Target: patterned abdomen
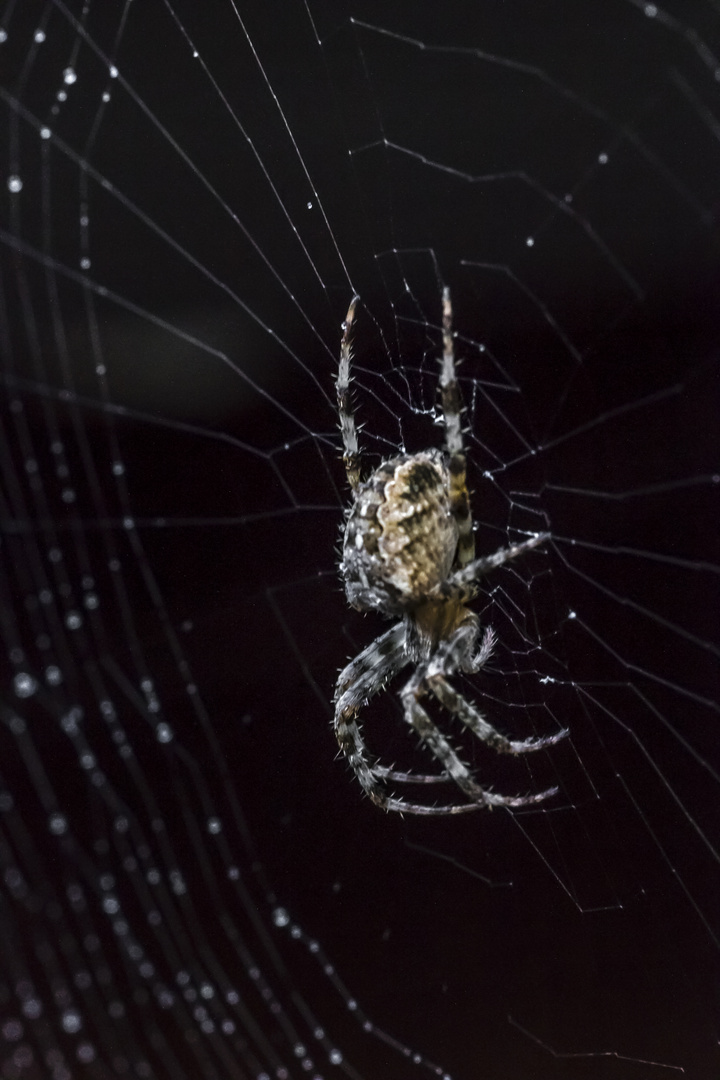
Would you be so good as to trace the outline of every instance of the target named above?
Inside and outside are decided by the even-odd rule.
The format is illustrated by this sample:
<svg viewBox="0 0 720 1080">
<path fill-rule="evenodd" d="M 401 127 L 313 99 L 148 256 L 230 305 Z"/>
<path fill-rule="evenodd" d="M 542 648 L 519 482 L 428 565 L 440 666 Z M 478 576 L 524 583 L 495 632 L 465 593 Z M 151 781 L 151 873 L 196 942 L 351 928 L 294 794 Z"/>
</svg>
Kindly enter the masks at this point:
<svg viewBox="0 0 720 1080">
<path fill-rule="evenodd" d="M 341 570 L 344 578 L 348 602 L 359 610 L 378 609 L 389 615 L 399 614 L 418 605 L 431 590 L 448 576 L 454 561 L 458 539 L 458 526 L 451 513 L 448 491 L 449 474 L 442 455 L 438 450 L 395 458 L 383 464 L 359 489 L 345 529 Z"/>
</svg>

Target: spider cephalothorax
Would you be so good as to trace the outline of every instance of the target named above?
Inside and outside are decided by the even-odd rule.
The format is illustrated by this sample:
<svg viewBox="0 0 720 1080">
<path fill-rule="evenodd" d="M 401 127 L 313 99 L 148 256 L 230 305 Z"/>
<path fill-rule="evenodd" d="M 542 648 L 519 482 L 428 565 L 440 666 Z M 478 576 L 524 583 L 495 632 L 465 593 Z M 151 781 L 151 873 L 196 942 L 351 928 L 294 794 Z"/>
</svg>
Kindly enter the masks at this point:
<svg viewBox="0 0 720 1080">
<path fill-rule="evenodd" d="M 527 796 L 502 796 L 480 786 L 421 704 L 421 697 L 431 695 L 480 739 L 499 752 L 519 754 L 544 748 L 567 735 L 566 730 L 540 739 L 510 740 L 495 730 L 479 711 L 452 688 L 447 679 L 458 671 L 476 673 L 488 660 L 495 640 L 493 630 L 487 628 L 478 647 L 479 618 L 467 605 L 477 594 L 479 577 L 549 540 L 549 533 L 541 533 L 476 560 L 462 438 L 460 393 L 455 374 L 450 290 L 443 290 L 443 349 L 440 383 L 446 438 L 446 451 L 434 449 L 384 460 L 366 481 L 361 482 L 357 432 L 350 404 L 350 336 L 357 297 L 352 300 L 344 326 L 337 383 L 337 395 L 347 475 L 354 497 L 344 528 L 341 571 L 349 604 L 360 610 L 373 610 L 401 620 L 367 648 L 340 673 L 335 692 L 335 726 L 338 742 L 371 800 L 384 809 L 419 814 L 451 814 L 494 805 L 518 806 L 540 802 L 557 792 L 555 788 Z M 370 761 L 356 718 L 361 706 L 407 664 L 416 664 L 415 673 L 400 693 L 406 719 L 443 767 L 440 776 L 402 773 Z M 423 784 L 453 780 L 469 801 L 441 806 L 412 803 L 387 794 L 385 781 Z"/>
</svg>

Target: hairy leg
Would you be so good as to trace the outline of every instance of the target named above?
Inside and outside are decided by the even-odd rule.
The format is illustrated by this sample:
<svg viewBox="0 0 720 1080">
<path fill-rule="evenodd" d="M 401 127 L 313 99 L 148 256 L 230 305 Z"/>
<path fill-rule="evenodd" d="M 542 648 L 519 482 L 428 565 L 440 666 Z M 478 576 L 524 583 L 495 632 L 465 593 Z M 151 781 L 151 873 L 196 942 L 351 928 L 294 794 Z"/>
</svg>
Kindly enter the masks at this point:
<svg viewBox="0 0 720 1080">
<path fill-rule="evenodd" d="M 383 686 L 407 661 L 404 649 L 404 624 L 398 623 L 369 646 L 340 673 L 336 689 L 335 732 L 341 749 L 370 800 L 384 810 L 426 816 L 455 814 L 474 810 L 480 807 L 473 804 L 434 806 L 413 803 L 388 795 L 380 782 L 387 779 L 417 783 L 447 782 L 445 776 L 421 776 L 396 772 L 377 765 L 371 762 L 356 716 L 359 708 Z"/>
<path fill-rule="evenodd" d="M 477 596 L 479 589 L 477 581 L 497 568 L 548 542 L 551 538 L 551 533 L 547 532 L 534 535 L 527 540 L 498 550 L 490 556 L 485 556 L 474 560 L 449 576 L 447 580 L 436 587 L 432 595 L 445 598 L 455 597 L 464 603 L 469 602 Z"/>
<path fill-rule="evenodd" d="M 446 438 L 446 448 L 449 458 L 450 488 L 449 493 L 452 513 L 457 523 L 459 532 L 457 556 L 460 567 L 467 565 L 474 558 L 475 548 L 466 472 L 466 458 L 463 447 L 462 428 L 462 398 L 456 378 L 453 333 L 453 317 L 450 290 L 446 287 L 443 291 L 443 356 L 441 362 L 440 387 Z"/>
<path fill-rule="evenodd" d="M 488 661 L 494 649 L 497 638 L 492 627 L 486 627 L 480 646 L 476 651 L 477 640 L 480 632 L 480 620 L 474 612 L 466 610 L 461 625 L 446 639 L 441 641 L 435 650 L 427 666 L 428 673 L 440 672 L 449 675 L 459 670 L 469 674 L 478 672 Z"/>
<path fill-rule="evenodd" d="M 455 690 L 443 675 L 436 673 L 427 677 L 428 689 L 449 712 L 457 717 L 479 738 L 497 752 L 515 755 L 536 751 L 557 743 L 569 734 L 568 730 L 564 729 L 551 735 L 537 738 L 532 737 L 524 740 L 511 740 L 500 733 L 484 718 L 480 711 Z"/>
<path fill-rule="evenodd" d="M 355 309 L 359 298 L 355 296 L 352 300 L 343 326 L 338 373 L 336 383 L 337 404 L 344 450 L 343 459 L 349 484 L 353 492 L 357 490 L 360 478 L 360 456 L 356 426 L 350 396 L 351 332 Z"/>
<path fill-rule="evenodd" d="M 470 801 L 479 805 L 489 805 L 484 791 L 473 779 L 468 766 L 463 763 L 448 741 L 433 722 L 421 704 L 420 699 L 423 692 L 424 673 L 416 673 L 402 691 L 401 696 L 406 720 L 414 729 L 420 738 L 439 762 L 447 776 L 454 781 Z"/>
<path fill-rule="evenodd" d="M 356 710 L 384 687 L 387 681 L 409 661 L 404 649 L 405 629 L 403 622 L 399 622 L 369 645 L 339 673 L 334 696 L 338 711 L 349 711 Z"/>
</svg>

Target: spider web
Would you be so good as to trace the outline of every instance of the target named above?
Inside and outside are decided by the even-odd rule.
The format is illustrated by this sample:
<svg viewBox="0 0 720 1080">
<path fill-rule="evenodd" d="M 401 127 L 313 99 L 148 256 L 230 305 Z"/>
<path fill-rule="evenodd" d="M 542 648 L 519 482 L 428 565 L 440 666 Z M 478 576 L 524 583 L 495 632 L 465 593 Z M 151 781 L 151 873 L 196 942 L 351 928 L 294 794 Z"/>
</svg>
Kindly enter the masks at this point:
<svg viewBox="0 0 720 1080">
<path fill-rule="evenodd" d="M 717 250 L 719 11 L 715 2 L 660 7 L 623 0 L 604 3 L 413 4 L 403 13 L 372 4 L 285 3 L 277 12 L 246 2 L 8 0 L 0 7 L 2 147 L 2 656 L 0 715 L 0 1076 L 7 1078 L 404 1078 L 716 1076 L 718 1065 L 718 489 Z M 491 664 L 460 687 L 501 730 L 519 738 L 570 728 L 570 738 L 541 754 L 508 762 L 472 742 L 461 748 L 481 782 L 509 794 L 560 787 L 558 798 L 522 813 L 497 811 L 430 821 L 381 815 L 336 755 L 329 705 L 337 670 L 386 626 L 347 610 L 337 579 L 335 546 L 346 496 L 333 396 L 341 323 L 353 290 L 361 295 L 354 336 L 355 398 L 367 469 L 389 455 L 442 443 L 437 387 L 442 284 L 452 287 L 478 554 L 549 527 L 553 543 L 490 576 L 475 608 L 499 636 Z M 360 717 L 382 762 L 430 772 L 433 760 L 413 743 L 393 694 L 384 694 Z M 435 718 L 459 741 L 449 716 Z"/>
</svg>

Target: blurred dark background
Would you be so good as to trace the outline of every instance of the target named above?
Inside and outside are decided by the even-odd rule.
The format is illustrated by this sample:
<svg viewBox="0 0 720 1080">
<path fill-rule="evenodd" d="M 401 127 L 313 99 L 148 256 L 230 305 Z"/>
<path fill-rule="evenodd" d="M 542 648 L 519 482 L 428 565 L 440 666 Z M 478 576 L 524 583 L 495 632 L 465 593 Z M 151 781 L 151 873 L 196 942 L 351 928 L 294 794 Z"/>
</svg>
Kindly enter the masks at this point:
<svg viewBox="0 0 720 1080">
<path fill-rule="evenodd" d="M 3 1076 L 286 1076 L 416 1077 L 436 1062 L 457 1080 L 488 1076 L 620 1078 L 717 1075 L 718 243 L 717 11 L 708 3 L 657 10 L 618 0 L 597 10 L 568 3 L 345 5 L 136 3 L 118 6 L 54 2 L 6 8 L 1 77 L 5 172 L 2 239 L 4 641 L 8 660 L 0 761 L 3 820 Z M 463 687 L 506 729 L 572 732 L 529 772 L 468 746 L 475 767 L 503 791 L 562 787 L 549 812 L 433 820 L 386 817 L 368 803 L 335 749 L 330 701 L 337 670 L 385 626 L 347 610 L 336 576 L 336 543 L 346 496 L 332 395 L 341 323 L 354 289 L 362 296 L 355 337 L 358 409 L 371 466 L 392 451 L 440 443 L 433 421 L 441 280 L 453 287 L 479 545 L 489 551 L 538 519 L 550 522 L 552 549 L 491 584 L 479 607 L 502 641 L 492 673 Z M 368 711 L 368 733 L 386 761 L 411 753 L 391 695 Z M 208 1032 L 177 976 L 210 980 L 235 1020 L 233 1033 Z M 143 975 L 124 936 L 103 915 L 111 892 L 155 974 Z M 352 1002 L 420 1061 L 358 1024 Z M 45 1006 L 12 1029 L 31 983 Z M 339 990 L 306 942 L 317 939 L 347 988 Z M 67 1011 L 77 1006 L 93 1056 L 83 1055 Z M 156 898 L 148 888 L 132 876 L 151 865 L 162 868 Z M 69 615 L 83 604 L 83 629 L 73 635 Z M 280 1004 L 258 990 L 257 966 Z M 292 939 L 277 905 L 302 929 Z M 292 1027 L 313 1045 L 299 1054 Z M 317 1027 L 343 1052 L 336 1062 Z"/>
</svg>

